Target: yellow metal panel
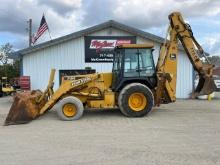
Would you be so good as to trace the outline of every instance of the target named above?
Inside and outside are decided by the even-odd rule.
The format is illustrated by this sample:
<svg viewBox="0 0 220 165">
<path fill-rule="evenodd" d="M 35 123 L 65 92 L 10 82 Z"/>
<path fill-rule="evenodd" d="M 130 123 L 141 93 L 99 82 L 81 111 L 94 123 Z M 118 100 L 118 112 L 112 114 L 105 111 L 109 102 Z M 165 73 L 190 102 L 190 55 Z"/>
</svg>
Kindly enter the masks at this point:
<svg viewBox="0 0 220 165">
<path fill-rule="evenodd" d="M 87 102 L 87 106 L 90 108 L 104 108 L 104 100 L 88 100 Z"/>
<path fill-rule="evenodd" d="M 115 105 L 115 93 L 113 92 L 105 92 L 105 97 L 104 95 L 105 103 L 105 107 L 114 107 Z"/>
<path fill-rule="evenodd" d="M 109 89 L 111 87 L 112 83 L 112 73 L 102 73 L 103 77 L 104 85 L 105 89 Z"/>
<path fill-rule="evenodd" d="M 104 100 L 88 100 L 87 102 L 87 106 L 90 108 L 114 108 L 115 106 L 115 93 L 110 91 L 111 92 L 107 91 L 105 92 L 104 93 Z"/>
</svg>

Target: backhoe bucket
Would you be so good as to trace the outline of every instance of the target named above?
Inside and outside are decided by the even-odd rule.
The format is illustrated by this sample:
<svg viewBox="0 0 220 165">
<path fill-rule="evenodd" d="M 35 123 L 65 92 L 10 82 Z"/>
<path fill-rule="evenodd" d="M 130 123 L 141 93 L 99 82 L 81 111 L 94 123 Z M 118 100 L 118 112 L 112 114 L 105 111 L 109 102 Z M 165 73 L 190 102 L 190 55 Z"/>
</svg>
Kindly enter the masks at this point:
<svg viewBox="0 0 220 165">
<path fill-rule="evenodd" d="M 195 91 L 194 96 L 195 97 L 202 95 L 208 95 L 214 92 L 216 88 L 216 86 L 213 78 L 209 77 L 205 77 L 207 78 L 200 77 L 199 80 L 199 82 L 197 86 Z"/>
<path fill-rule="evenodd" d="M 43 99 L 40 104 L 36 102 L 37 98 L 40 98 L 38 97 L 42 96 L 42 92 L 38 90 L 34 91 L 30 91 L 19 93 L 16 94 L 12 105 L 5 121 L 5 125 L 22 124 L 28 123 L 29 121 L 33 120 L 39 116 L 40 109 L 46 104 L 46 99 Z"/>
</svg>

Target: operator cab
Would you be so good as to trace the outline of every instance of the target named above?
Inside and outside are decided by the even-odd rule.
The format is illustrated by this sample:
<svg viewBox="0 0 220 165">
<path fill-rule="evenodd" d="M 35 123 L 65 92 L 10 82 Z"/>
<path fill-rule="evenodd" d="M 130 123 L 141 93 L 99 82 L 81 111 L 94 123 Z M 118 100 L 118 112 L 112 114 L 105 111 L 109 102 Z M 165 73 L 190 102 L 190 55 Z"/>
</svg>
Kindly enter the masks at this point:
<svg viewBox="0 0 220 165">
<path fill-rule="evenodd" d="M 126 84 L 128 84 L 132 82 L 138 82 L 146 85 L 150 88 L 154 88 L 156 84 L 156 80 L 155 67 L 152 53 L 154 49 L 153 48 L 153 44 L 124 44 L 116 47 L 114 52 L 113 73 L 113 79 L 112 88 L 114 91 L 118 91 L 123 88 Z"/>
</svg>

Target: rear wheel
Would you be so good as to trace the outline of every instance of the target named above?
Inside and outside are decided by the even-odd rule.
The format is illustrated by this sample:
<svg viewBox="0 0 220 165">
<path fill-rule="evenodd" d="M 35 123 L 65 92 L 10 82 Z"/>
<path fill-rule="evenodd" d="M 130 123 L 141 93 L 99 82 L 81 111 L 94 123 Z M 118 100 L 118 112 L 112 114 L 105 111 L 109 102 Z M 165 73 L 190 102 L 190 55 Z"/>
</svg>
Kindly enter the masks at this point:
<svg viewBox="0 0 220 165">
<path fill-rule="evenodd" d="M 119 95 L 118 102 L 119 107 L 121 111 L 125 116 L 132 117 L 140 117 L 144 116 L 151 111 L 152 108 L 154 104 L 154 98 L 152 93 L 150 89 L 146 86 L 142 84 L 138 83 L 133 83 L 124 87 L 121 91 Z"/>
<path fill-rule="evenodd" d="M 83 114 L 84 108 L 82 103 L 78 98 L 71 96 L 67 96 L 69 97 L 66 97 L 61 100 L 56 104 L 56 108 L 55 108 L 60 119 L 63 120 L 71 121 L 72 120 L 76 120 L 80 118 Z"/>
</svg>

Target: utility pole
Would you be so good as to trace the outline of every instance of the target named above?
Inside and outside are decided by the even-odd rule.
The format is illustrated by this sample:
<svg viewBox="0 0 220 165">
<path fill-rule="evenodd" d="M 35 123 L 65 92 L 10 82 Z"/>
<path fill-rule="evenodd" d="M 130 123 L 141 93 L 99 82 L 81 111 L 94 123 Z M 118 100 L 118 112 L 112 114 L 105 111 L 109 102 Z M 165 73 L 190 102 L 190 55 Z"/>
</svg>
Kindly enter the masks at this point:
<svg viewBox="0 0 220 165">
<path fill-rule="evenodd" d="M 32 19 L 29 19 L 28 23 L 29 27 L 28 25 L 29 38 L 29 47 L 33 46 L 32 45 Z"/>
</svg>

